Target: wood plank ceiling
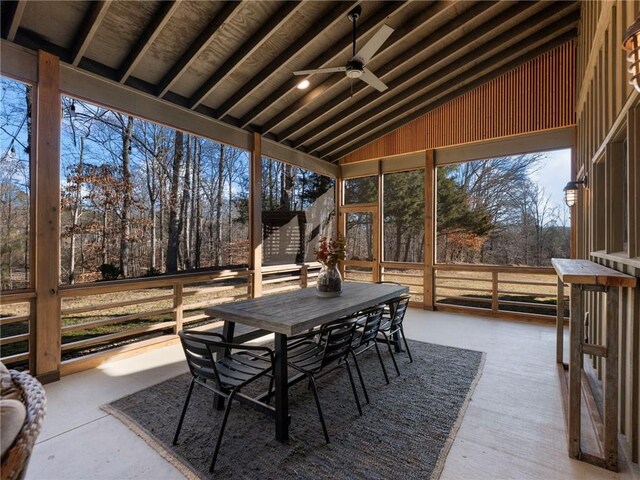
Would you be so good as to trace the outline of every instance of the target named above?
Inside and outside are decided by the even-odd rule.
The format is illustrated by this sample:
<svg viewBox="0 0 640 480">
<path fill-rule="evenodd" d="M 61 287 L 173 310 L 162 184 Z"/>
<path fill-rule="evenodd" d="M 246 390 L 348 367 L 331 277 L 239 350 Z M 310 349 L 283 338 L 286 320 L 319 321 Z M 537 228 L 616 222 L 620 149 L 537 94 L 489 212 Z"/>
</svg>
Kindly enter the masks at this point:
<svg viewBox="0 0 640 480">
<path fill-rule="evenodd" d="M 60 56 L 62 61 L 239 127 L 258 132 L 277 141 L 331 162 L 401 125 L 555 47 L 576 37 L 580 11 L 578 2 L 554 1 L 377 1 L 355 2 L 317 1 L 292 2 L 260 1 L 228 2 L 175 0 L 171 1 L 63 1 L 1 1 L 1 36 L 31 49 L 42 49 Z M 382 93 L 360 81 L 348 79 L 343 73 L 308 76 L 311 85 L 306 91 L 295 88 L 301 77 L 294 77 L 292 71 L 343 65 L 351 58 L 351 24 L 345 15 L 358 3 L 364 10 L 358 24 L 358 48 L 362 45 L 385 23 L 396 30 L 367 66 L 390 87 Z"/>
</svg>

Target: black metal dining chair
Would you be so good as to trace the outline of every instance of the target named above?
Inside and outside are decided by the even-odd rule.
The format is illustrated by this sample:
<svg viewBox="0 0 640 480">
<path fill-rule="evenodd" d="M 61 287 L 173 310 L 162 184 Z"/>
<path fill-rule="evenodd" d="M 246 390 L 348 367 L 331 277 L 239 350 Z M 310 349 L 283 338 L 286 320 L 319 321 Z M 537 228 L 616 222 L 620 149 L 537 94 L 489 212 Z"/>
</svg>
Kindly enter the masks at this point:
<svg viewBox="0 0 640 480">
<path fill-rule="evenodd" d="M 223 335 L 211 332 L 203 332 L 181 331 L 179 335 L 192 377 L 187 395 L 172 444 L 176 445 L 195 384 L 199 385 L 220 396 L 227 399 L 222 421 L 209 470 L 213 472 L 215 465 L 232 402 L 240 396 L 245 401 L 251 403 L 260 410 L 269 411 L 271 407 L 250 397 L 245 396 L 239 391 L 244 387 L 266 375 L 271 375 L 269 386 L 269 395 L 273 387 L 273 374 L 274 355 L 272 349 L 261 346 L 251 346 L 244 344 L 237 344 L 226 342 Z M 231 351 L 231 349 L 240 349 L 216 361 L 214 355 L 217 351 Z"/>
<path fill-rule="evenodd" d="M 362 411 L 348 359 L 356 325 L 356 317 L 350 317 L 323 325 L 319 332 L 312 332 L 290 337 L 291 342 L 288 347 L 288 362 L 291 367 L 303 374 L 309 379 L 309 385 L 314 397 L 326 442 L 330 444 L 330 441 L 316 387 L 316 380 L 342 366 L 346 367 L 359 414 L 362 415 Z"/>
<path fill-rule="evenodd" d="M 353 358 L 364 394 L 366 402 L 369 403 L 369 397 L 357 357 L 374 347 L 378 356 L 379 361 L 387 384 L 389 384 L 389 379 L 376 338 L 377 338 L 380 326 L 382 322 L 385 305 L 381 304 L 361 312 L 358 317 L 356 329 L 350 352 Z"/>
<path fill-rule="evenodd" d="M 392 347 L 392 343 L 395 347 L 399 342 L 399 337 L 401 336 L 411 363 L 413 360 L 403 329 L 403 322 L 411 295 L 405 294 L 388 302 L 389 312 L 389 316 L 383 316 L 383 321 L 379 328 L 379 331 L 388 347 L 398 377 L 400 373 Z"/>
</svg>

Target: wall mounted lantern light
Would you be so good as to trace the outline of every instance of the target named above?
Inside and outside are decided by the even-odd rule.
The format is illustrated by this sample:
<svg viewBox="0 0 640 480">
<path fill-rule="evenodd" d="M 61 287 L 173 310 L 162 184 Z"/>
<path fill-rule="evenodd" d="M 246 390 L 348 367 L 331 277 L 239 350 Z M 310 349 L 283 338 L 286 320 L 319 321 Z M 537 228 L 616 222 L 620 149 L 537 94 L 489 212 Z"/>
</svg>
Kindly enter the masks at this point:
<svg viewBox="0 0 640 480">
<path fill-rule="evenodd" d="M 628 70 L 631 75 L 630 84 L 634 86 L 636 90 L 640 91 L 640 16 L 631 27 L 627 30 L 623 44 L 623 49 L 628 52 L 627 58 L 630 64 Z"/>
<path fill-rule="evenodd" d="M 585 176 L 583 180 L 577 181 L 571 181 L 564 187 L 565 199 L 567 206 L 572 207 L 576 203 L 578 191 L 579 189 L 587 186 L 587 177 Z"/>
</svg>

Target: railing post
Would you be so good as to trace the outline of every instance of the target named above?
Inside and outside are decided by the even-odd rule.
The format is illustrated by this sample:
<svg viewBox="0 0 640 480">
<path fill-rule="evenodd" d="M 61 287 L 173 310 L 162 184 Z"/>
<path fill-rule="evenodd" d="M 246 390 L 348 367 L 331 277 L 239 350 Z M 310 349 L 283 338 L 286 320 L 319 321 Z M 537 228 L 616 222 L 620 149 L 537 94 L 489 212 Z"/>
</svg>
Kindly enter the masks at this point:
<svg viewBox="0 0 640 480">
<path fill-rule="evenodd" d="M 307 265 L 303 265 L 301 266 L 300 279 L 300 287 L 303 288 L 307 288 L 308 284 L 308 267 Z"/>
<path fill-rule="evenodd" d="M 174 334 L 178 334 L 182 330 L 183 326 L 183 282 L 179 282 L 174 284 L 174 319 L 175 323 L 174 330 Z"/>
<path fill-rule="evenodd" d="M 499 305 L 498 300 L 499 300 L 498 289 L 499 285 L 498 278 L 499 273 L 496 271 L 492 271 L 492 311 L 496 313 L 499 309 Z"/>
</svg>

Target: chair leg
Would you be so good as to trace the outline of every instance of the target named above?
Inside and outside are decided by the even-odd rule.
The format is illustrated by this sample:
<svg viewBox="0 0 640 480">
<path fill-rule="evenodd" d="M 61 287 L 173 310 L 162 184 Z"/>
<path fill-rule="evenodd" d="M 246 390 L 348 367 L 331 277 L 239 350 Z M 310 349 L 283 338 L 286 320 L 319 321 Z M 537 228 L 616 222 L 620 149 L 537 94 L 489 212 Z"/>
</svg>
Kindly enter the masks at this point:
<svg viewBox="0 0 640 480">
<path fill-rule="evenodd" d="M 177 444 L 178 439 L 186 412 L 195 383 L 195 379 L 192 379 L 189 387 L 188 392 L 181 414 L 176 431 L 174 437 L 173 441 L 173 445 Z"/>
<path fill-rule="evenodd" d="M 397 376 L 400 376 L 400 372 L 391 345 L 391 343 L 387 335 L 383 332 L 382 331 L 385 340 L 395 368 L 397 373 Z"/>
<path fill-rule="evenodd" d="M 413 363 L 412 355 L 411 354 L 407 341 L 406 337 L 403 330 L 402 326 L 401 325 L 400 330 L 403 340 L 404 344 L 408 354 L 410 361 L 410 363 Z"/>
<path fill-rule="evenodd" d="M 363 377 L 363 376 L 360 369 L 356 354 L 352 349 L 351 352 L 353 358 L 357 373 L 359 377 L 362 388 L 364 393 L 365 399 L 367 404 L 371 403 L 370 402 L 368 394 Z"/>
<path fill-rule="evenodd" d="M 209 470 L 211 472 L 213 472 L 221 443 L 222 438 L 226 425 L 232 402 L 233 397 L 237 391 L 233 390 L 230 394 L 227 400 L 224 413 L 222 422 L 217 440 Z"/>
<path fill-rule="evenodd" d="M 325 423 L 317 391 L 315 381 L 311 375 L 308 375 L 309 381 L 310 386 L 313 393 L 317 408 L 325 439 L 327 443 L 330 443 L 330 439 L 328 433 Z"/>
<path fill-rule="evenodd" d="M 345 358 L 345 362 L 347 369 L 348 374 L 352 389 L 354 396 L 358 409 L 359 415 L 362 416 L 362 410 L 361 406 L 353 378 L 353 376 L 351 370 L 350 365 L 347 358 Z"/>
<path fill-rule="evenodd" d="M 374 343 L 375 347 L 383 373 L 385 378 L 386 384 L 390 384 L 389 380 L 385 365 L 377 342 L 374 339 Z"/>
</svg>

